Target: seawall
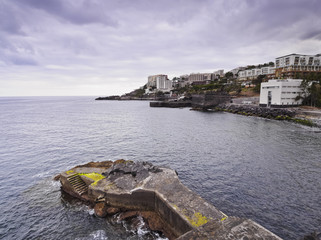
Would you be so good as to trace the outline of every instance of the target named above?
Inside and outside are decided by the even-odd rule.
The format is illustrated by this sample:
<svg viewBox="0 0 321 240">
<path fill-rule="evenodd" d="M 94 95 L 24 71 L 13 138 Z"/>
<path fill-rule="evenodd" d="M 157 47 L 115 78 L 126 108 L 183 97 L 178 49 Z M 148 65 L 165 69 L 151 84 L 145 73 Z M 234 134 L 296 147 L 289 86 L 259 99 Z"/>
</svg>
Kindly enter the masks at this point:
<svg viewBox="0 0 321 240">
<path fill-rule="evenodd" d="M 134 214 L 141 214 L 143 217 L 148 215 L 145 211 L 153 213 L 159 223 L 158 227 L 153 223 L 152 219 L 148 219 L 151 229 L 161 231 L 170 239 L 272 239 L 281 239 L 260 225 L 251 220 L 226 215 L 214 206 L 189 189 L 180 182 L 176 172 L 170 168 L 153 166 L 150 162 L 135 162 L 122 160 L 118 160 L 114 162 L 109 161 L 92 163 L 93 162 L 73 168 L 60 174 L 59 178 L 62 186 L 62 190 L 78 198 L 95 204 L 95 212 L 99 215 L 104 216 L 113 209 L 130 214 L 134 211 Z"/>
</svg>

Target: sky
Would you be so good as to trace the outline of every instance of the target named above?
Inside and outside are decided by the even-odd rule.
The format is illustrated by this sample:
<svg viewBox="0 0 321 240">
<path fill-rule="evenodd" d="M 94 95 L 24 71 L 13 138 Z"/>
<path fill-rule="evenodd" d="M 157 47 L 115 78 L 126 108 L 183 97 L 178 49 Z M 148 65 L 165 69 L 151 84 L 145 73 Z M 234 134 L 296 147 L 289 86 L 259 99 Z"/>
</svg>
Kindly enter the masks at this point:
<svg viewBox="0 0 321 240">
<path fill-rule="evenodd" d="M 0 96 L 102 96 L 123 94 L 146 84 L 148 75 L 167 74 L 170 79 L 179 75 L 201 72 L 211 72 L 221 69 L 227 71 L 237 67 L 274 61 L 276 57 L 294 53 L 313 55 L 321 53 L 321 0 L 316 0 L 0 0 Z"/>
</svg>

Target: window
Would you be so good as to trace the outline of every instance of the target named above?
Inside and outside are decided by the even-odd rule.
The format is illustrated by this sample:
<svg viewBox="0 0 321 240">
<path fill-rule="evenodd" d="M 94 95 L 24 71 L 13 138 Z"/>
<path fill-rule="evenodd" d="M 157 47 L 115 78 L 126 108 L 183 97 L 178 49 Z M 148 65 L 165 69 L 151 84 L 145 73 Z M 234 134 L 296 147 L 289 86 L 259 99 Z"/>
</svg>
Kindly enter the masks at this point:
<svg viewBox="0 0 321 240">
<path fill-rule="evenodd" d="M 289 65 L 290 61 L 289 57 L 285 58 L 285 65 Z"/>
<path fill-rule="evenodd" d="M 306 61 L 304 57 L 303 56 L 300 60 L 300 64 L 303 65 L 307 64 L 306 63 Z"/>
</svg>

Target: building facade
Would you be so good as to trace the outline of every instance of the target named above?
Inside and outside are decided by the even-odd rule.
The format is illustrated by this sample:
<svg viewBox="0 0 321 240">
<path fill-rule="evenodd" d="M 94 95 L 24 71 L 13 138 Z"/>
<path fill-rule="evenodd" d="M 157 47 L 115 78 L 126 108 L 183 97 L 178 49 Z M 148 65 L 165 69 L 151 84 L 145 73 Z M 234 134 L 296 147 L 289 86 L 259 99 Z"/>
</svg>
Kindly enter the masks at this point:
<svg viewBox="0 0 321 240">
<path fill-rule="evenodd" d="M 165 81 L 166 80 L 168 79 L 168 76 L 163 74 L 160 74 L 156 75 L 148 76 L 148 80 L 147 85 L 148 89 L 150 87 L 157 87 L 157 80 L 161 80 L 160 79 Z"/>
<path fill-rule="evenodd" d="M 296 75 L 299 74 L 305 75 L 309 73 L 317 72 L 321 72 L 321 65 L 320 67 L 321 59 L 321 54 L 313 55 L 291 54 L 289 55 L 288 55 L 276 58 L 275 62 L 276 72 L 275 71 L 276 78 L 296 78 Z"/>
<path fill-rule="evenodd" d="M 224 77 L 224 70 L 222 69 L 220 70 L 214 71 L 213 73 L 214 77 L 217 76 L 222 77 L 220 78 Z"/>
<path fill-rule="evenodd" d="M 212 79 L 213 74 L 211 73 L 191 73 L 189 76 L 188 80 L 190 84 L 196 83 L 199 82 L 210 82 Z"/>
<path fill-rule="evenodd" d="M 246 70 L 239 71 L 238 74 L 238 79 L 239 81 L 243 81 L 252 80 L 256 78 L 260 75 L 267 75 L 265 76 L 269 79 L 271 79 L 275 77 L 275 68 L 273 67 L 263 67 L 259 68 L 255 68 Z"/>
<path fill-rule="evenodd" d="M 290 79 L 282 80 L 278 79 L 274 79 L 267 82 L 261 83 L 260 100 L 260 106 L 265 107 L 284 107 L 297 106 L 302 104 L 302 100 L 296 100 L 297 96 L 302 95 L 303 91 L 300 86 L 302 81 L 301 79 Z"/>
<path fill-rule="evenodd" d="M 157 90 L 165 92 L 168 91 L 172 90 L 172 81 L 167 79 L 166 77 L 166 79 L 162 77 L 160 77 L 156 79 L 156 88 Z"/>
</svg>

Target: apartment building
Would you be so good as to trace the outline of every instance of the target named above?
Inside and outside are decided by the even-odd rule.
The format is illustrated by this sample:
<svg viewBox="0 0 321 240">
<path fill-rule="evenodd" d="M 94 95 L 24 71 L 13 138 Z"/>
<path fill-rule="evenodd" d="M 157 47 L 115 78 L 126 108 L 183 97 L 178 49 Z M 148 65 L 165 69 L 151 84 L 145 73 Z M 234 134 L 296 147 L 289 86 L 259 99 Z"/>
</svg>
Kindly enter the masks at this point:
<svg viewBox="0 0 321 240">
<path fill-rule="evenodd" d="M 213 74 L 214 76 L 213 77 L 217 76 L 222 77 L 224 77 L 224 70 L 222 69 L 220 70 L 214 71 Z"/>
<path fill-rule="evenodd" d="M 313 55 L 309 55 L 295 54 L 296 53 L 276 58 L 275 63 L 275 65 L 276 69 L 275 74 L 277 78 L 295 78 L 298 73 L 303 75 L 314 72 L 321 72 L 321 65 L 320 67 L 321 59 L 321 54 Z"/>
<path fill-rule="evenodd" d="M 301 94 L 303 94 L 303 91 L 300 86 L 302 81 L 301 79 L 288 79 L 284 80 L 276 79 L 272 79 L 267 82 L 261 83 L 260 100 L 260 106 L 265 107 L 284 107 L 297 106 L 302 104 L 302 100 L 296 100 L 296 97 Z"/>
<path fill-rule="evenodd" d="M 199 82 L 210 82 L 212 79 L 213 74 L 211 73 L 191 73 L 188 78 L 189 83 L 191 84 Z"/>
<path fill-rule="evenodd" d="M 170 91 L 172 88 L 172 81 L 164 78 L 157 78 L 156 81 L 156 88 L 157 90 L 165 92 L 166 91 Z"/>
<path fill-rule="evenodd" d="M 247 68 L 243 67 L 239 67 L 235 68 L 227 72 L 231 72 L 233 75 L 235 77 L 240 74 L 239 73 L 239 72 L 244 70 Z"/>
<path fill-rule="evenodd" d="M 164 81 L 168 79 L 168 76 L 163 74 L 160 74 L 156 75 L 148 76 L 147 88 L 148 87 L 157 87 L 157 80 L 162 80 Z"/>
<path fill-rule="evenodd" d="M 267 75 L 265 76 L 269 79 L 271 79 L 275 77 L 275 68 L 273 67 L 263 67 L 259 68 L 256 68 L 244 70 L 239 71 L 238 74 L 238 79 L 239 81 L 243 81 L 252 80 L 256 78 L 260 75 Z"/>
<path fill-rule="evenodd" d="M 170 91 L 172 88 L 172 81 L 170 80 L 168 80 L 168 76 L 163 74 L 160 74 L 156 75 L 148 76 L 147 89 L 146 93 L 151 93 L 150 88 L 156 88 L 157 90 L 165 92 L 166 91 Z"/>
</svg>

